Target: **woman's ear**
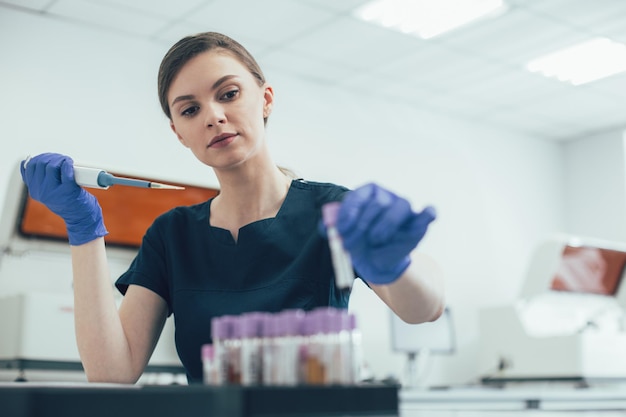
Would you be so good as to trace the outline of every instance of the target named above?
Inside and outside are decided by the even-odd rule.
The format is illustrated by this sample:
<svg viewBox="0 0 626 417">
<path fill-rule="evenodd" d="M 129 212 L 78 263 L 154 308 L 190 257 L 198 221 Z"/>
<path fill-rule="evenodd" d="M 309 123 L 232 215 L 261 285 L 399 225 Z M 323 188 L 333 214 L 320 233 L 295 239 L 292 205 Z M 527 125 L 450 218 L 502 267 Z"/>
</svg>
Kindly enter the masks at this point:
<svg viewBox="0 0 626 417">
<path fill-rule="evenodd" d="M 188 148 L 189 147 L 186 143 L 184 139 L 176 130 L 174 123 L 171 120 L 170 123 L 170 127 L 175 134 L 182 145 Z"/>
<path fill-rule="evenodd" d="M 268 118 L 272 111 L 274 99 L 274 95 L 273 88 L 268 84 L 266 84 L 264 88 L 264 97 L 263 116 L 264 118 Z"/>
</svg>

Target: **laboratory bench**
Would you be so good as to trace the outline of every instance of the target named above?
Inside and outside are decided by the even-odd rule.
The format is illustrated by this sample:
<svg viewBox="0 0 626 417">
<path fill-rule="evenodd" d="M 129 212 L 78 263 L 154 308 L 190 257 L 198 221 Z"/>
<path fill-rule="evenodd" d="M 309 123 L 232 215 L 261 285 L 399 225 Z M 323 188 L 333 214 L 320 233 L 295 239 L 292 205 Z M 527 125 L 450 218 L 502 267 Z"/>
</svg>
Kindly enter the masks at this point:
<svg viewBox="0 0 626 417">
<path fill-rule="evenodd" d="M 404 389 L 399 391 L 399 408 L 401 417 L 476 417 L 481 416 L 496 417 L 558 417 L 571 416 L 626 417 L 626 387 L 619 385 L 589 387 L 537 385 L 530 384 L 520 387 L 493 387 L 481 385 L 470 387 L 431 389 Z"/>
<path fill-rule="evenodd" d="M 178 416 L 193 417 L 346 417 L 368 416 L 373 417 L 527 417 L 597 416 L 602 417 L 626 416 L 626 387 L 603 387 L 582 389 L 533 387 L 518 389 L 502 389 L 482 386 L 466 388 L 428 389 L 401 389 L 397 386 L 381 385 L 350 386 L 250 387 L 233 386 L 215 387 L 200 385 L 130 385 L 83 383 L 55 383 L 14 382 L 0 384 L 0 415 L 10 417 L 103 416 L 132 417 L 148 415 L 152 417 Z"/>
<path fill-rule="evenodd" d="M 328 417 L 353 416 L 388 417 L 398 416 L 398 387 L 381 385 L 351 386 L 248 387 L 236 386 L 214 387 L 203 385 L 130 385 L 82 383 L 13 383 L 0 384 L 0 415 L 8 417 L 98 417 L 102 416 L 129 417 L 147 416 L 154 417 L 170 417 L 174 416 L 197 417 Z"/>
</svg>

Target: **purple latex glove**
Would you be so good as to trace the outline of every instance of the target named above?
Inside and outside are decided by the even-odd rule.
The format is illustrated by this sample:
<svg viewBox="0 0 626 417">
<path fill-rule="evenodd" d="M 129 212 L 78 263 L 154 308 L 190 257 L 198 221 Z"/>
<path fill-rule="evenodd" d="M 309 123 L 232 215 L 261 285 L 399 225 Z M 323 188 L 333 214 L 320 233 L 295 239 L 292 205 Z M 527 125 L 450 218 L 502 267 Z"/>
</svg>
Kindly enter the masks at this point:
<svg viewBox="0 0 626 417">
<path fill-rule="evenodd" d="M 23 180 L 27 186 L 31 197 L 47 206 L 50 210 L 61 217 L 65 222 L 69 239 L 70 245 L 81 245 L 107 234 L 103 221 L 101 208 L 96 198 L 77 184 L 74 178 L 73 160 L 68 156 L 52 153 L 44 153 L 23 161 L 20 165 L 20 169 Z"/>
<path fill-rule="evenodd" d="M 336 227 L 343 240 L 344 247 L 351 255 L 354 267 L 360 277 L 370 283 L 382 285 L 391 283 L 400 277 L 410 264 L 410 254 L 426 233 L 428 226 L 436 217 L 435 209 L 429 206 L 419 213 L 413 211 L 408 201 L 375 184 L 367 184 L 346 194 L 339 210 Z"/>
</svg>

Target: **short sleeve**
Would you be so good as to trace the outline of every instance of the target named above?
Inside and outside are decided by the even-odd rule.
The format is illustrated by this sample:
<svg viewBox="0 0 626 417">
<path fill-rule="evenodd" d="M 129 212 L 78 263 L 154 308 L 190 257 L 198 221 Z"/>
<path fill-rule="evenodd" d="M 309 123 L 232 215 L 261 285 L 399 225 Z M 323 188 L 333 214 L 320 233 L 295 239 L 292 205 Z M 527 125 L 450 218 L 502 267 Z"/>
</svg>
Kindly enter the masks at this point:
<svg viewBox="0 0 626 417">
<path fill-rule="evenodd" d="M 154 292 L 164 299 L 168 306 L 168 314 L 172 313 L 171 297 L 166 273 L 167 269 L 165 259 L 165 247 L 159 228 L 158 218 L 153 225 L 149 228 L 144 237 L 138 253 L 132 262 L 127 271 L 118 278 L 115 284 L 117 289 L 123 294 L 125 294 L 129 285 L 137 285 L 142 286 Z"/>
</svg>

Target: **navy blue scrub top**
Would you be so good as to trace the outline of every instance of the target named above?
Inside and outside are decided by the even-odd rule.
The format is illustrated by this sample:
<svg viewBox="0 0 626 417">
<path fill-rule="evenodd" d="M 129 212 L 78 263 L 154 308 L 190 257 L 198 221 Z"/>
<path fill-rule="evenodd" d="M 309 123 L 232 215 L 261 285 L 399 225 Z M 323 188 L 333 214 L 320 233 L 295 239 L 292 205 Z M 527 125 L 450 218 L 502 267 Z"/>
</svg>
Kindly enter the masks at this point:
<svg viewBox="0 0 626 417">
<path fill-rule="evenodd" d="M 196 205 L 175 208 L 158 217 L 147 231 L 137 255 L 128 269 L 115 283 L 122 295 L 131 284 L 143 286 L 155 292 L 167 302 L 169 313 L 174 315 L 176 347 L 190 383 L 202 381 L 201 345 L 211 342 L 211 318 L 228 314 L 235 315 L 252 311 L 276 312 L 296 308 L 307 310 L 320 306 L 347 308 L 350 293 L 336 289 L 328 242 L 318 231 L 318 223 L 321 217 L 321 206 L 327 202 L 340 200 L 348 189 L 334 184 L 294 180 L 276 217 L 257 221 L 242 227 L 236 243 L 228 230 L 210 226 L 209 215 L 212 200 Z"/>
</svg>

